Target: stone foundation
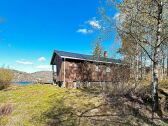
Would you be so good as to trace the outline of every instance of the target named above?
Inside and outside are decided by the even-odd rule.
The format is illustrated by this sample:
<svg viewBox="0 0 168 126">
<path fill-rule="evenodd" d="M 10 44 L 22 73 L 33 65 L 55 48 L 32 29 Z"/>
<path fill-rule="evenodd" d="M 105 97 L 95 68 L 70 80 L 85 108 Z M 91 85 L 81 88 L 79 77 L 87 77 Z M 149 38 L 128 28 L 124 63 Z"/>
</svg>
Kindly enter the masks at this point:
<svg viewBox="0 0 168 126">
<path fill-rule="evenodd" d="M 104 91 L 106 88 L 110 88 L 110 85 L 112 85 L 112 82 L 66 82 L 65 84 L 65 88 L 102 88 Z"/>
</svg>

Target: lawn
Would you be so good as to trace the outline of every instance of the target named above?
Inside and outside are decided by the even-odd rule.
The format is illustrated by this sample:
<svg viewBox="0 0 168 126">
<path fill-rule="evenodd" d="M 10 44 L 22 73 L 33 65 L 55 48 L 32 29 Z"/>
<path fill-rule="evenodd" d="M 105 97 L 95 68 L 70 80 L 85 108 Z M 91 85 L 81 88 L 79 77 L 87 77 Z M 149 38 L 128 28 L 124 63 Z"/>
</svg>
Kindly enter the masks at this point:
<svg viewBox="0 0 168 126">
<path fill-rule="evenodd" d="M 38 85 L 14 85 L 10 86 L 7 90 L 4 90 L 0 91 L 0 104 L 1 108 L 4 106 L 8 106 L 7 110 L 9 106 L 10 110 L 6 115 L 1 115 L 0 118 L 0 125 L 5 126 L 5 125 L 10 126 L 33 126 L 54 125 L 76 125 L 77 121 L 77 116 L 81 114 L 83 112 L 100 105 L 101 103 L 102 105 L 102 97 L 98 95 L 89 94 L 86 92 L 80 90 L 74 89 L 65 89 L 50 85 L 40 85 L 36 84 Z"/>
</svg>

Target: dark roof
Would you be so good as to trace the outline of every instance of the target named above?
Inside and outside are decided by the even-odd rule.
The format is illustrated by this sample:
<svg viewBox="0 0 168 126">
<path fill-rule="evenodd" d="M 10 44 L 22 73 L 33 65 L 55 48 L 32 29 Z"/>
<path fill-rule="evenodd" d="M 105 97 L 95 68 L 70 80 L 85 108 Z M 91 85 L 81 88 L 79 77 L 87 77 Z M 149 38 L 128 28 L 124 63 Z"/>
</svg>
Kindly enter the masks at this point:
<svg viewBox="0 0 168 126">
<path fill-rule="evenodd" d="M 83 60 L 96 62 L 111 63 L 121 63 L 121 60 L 117 59 L 107 58 L 102 57 L 97 60 L 94 59 L 92 55 L 88 55 L 75 53 L 62 51 L 55 50 L 54 53 L 61 57 L 62 58 L 70 59 L 79 60 Z"/>
</svg>

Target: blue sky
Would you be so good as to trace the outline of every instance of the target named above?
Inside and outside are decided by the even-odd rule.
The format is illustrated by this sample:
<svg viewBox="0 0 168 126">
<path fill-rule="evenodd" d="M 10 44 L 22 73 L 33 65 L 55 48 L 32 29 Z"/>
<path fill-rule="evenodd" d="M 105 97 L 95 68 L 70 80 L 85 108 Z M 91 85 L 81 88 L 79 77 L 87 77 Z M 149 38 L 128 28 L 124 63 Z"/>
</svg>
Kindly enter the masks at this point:
<svg viewBox="0 0 168 126">
<path fill-rule="evenodd" d="M 66 51 L 74 52 L 78 53 L 91 54 L 94 42 L 101 28 L 100 20 L 101 20 L 100 16 L 98 12 L 98 7 L 101 7 L 103 5 L 97 0 L 1 0 L 0 3 L 0 66 L 13 68 L 22 71 L 28 72 L 32 72 L 51 69 L 49 65 L 53 50 L 56 49 Z M 115 55 L 115 51 L 118 46 L 115 42 L 115 31 L 111 39 L 103 42 L 102 44 L 105 50 L 109 51 Z M 112 8 L 111 15 L 115 16 L 117 13 L 115 9 Z"/>
</svg>

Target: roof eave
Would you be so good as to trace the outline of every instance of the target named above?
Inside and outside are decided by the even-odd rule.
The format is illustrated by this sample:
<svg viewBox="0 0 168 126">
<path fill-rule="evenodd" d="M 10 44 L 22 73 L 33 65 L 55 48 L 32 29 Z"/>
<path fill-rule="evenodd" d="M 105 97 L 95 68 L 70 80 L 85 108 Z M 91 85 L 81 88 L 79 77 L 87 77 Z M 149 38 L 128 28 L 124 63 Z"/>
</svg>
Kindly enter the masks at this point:
<svg viewBox="0 0 168 126">
<path fill-rule="evenodd" d="M 53 63 L 55 58 L 55 54 L 56 54 L 54 50 L 50 63 L 50 65 L 56 65 Z"/>
<path fill-rule="evenodd" d="M 100 63 L 113 64 L 120 64 L 122 63 L 110 62 L 103 61 L 91 60 L 79 58 L 69 57 L 65 56 L 61 56 L 61 58 L 66 59 L 71 59 L 85 61 L 96 62 Z"/>
</svg>

